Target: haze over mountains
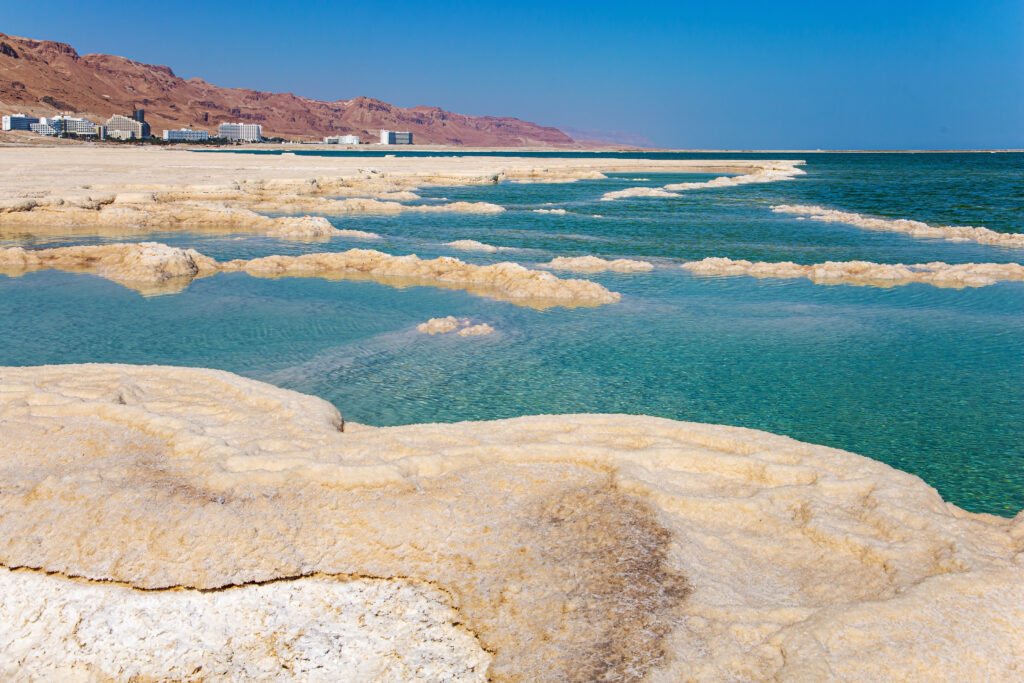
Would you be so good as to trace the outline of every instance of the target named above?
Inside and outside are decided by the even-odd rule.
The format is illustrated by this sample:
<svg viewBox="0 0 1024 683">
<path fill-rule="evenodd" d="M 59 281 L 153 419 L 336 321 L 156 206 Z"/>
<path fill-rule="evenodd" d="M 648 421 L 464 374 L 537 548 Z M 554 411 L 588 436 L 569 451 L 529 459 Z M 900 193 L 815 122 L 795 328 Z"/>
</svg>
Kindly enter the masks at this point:
<svg viewBox="0 0 1024 683">
<path fill-rule="evenodd" d="M 101 54 L 79 55 L 69 44 L 36 40 L 0 33 L 0 109 L 4 114 L 17 112 L 48 117 L 60 113 L 73 113 L 101 123 L 114 113 L 127 113 L 136 108 L 143 108 L 155 134 L 164 129 L 188 127 L 213 131 L 221 122 L 234 121 L 262 124 L 264 136 L 314 140 L 329 135 L 358 134 L 364 143 L 377 141 L 379 129 L 412 131 L 415 142 L 475 146 L 573 146 L 573 139 L 555 127 L 542 126 L 510 117 L 468 116 L 426 106 L 403 108 L 367 97 L 325 102 L 285 93 L 271 93 L 242 88 L 221 88 L 197 78 L 185 80 L 176 76 L 170 67 L 140 63 L 123 57 Z"/>
</svg>

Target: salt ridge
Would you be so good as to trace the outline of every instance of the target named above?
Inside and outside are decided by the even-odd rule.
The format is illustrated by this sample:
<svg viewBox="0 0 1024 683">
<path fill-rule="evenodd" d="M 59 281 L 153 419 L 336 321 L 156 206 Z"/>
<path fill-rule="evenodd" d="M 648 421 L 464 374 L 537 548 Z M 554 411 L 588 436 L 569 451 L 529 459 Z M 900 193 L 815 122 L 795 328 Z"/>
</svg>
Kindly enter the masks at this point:
<svg viewBox="0 0 1024 683">
<path fill-rule="evenodd" d="M 942 288 L 985 287 L 1000 281 L 1024 281 L 1024 265 L 1013 263 L 983 263 L 953 264 L 934 262 L 923 264 L 883 264 L 863 261 L 829 262 L 805 265 L 788 262 L 755 262 L 716 257 L 711 257 L 698 261 L 685 263 L 681 267 L 699 275 L 746 275 L 761 278 L 806 278 L 818 284 L 840 284 L 883 287 L 903 286 L 912 283 L 923 283 Z"/>
<path fill-rule="evenodd" d="M 862 214 L 831 209 L 810 205 L 774 205 L 772 211 L 778 213 L 790 214 L 819 221 L 833 223 L 843 223 L 870 230 L 903 233 L 916 238 L 931 238 L 957 242 L 971 241 L 982 244 L 1006 247 L 1024 248 L 1024 234 L 999 232 L 983 227 L 959 226 L 935 226 L 919 221 L 907 219 L 886 219 L 867 216 Z"/>
<path fill-rule="evenodd" d="M 419 284 L 456 289 L 538 308 L 557 306 L 591 306 L 617 302 L 622 297 L 597 283 L 578 279 L 561 279 L 547 272 L 531 270 L 509 261 L 483 266 L 466 263 L 454 257 L 421 259 L 415 255 L 396 256 L 373 250 L 353 249 L 343 252 L 314 253 L 297 256 L 274 256 L 218 262 L 191 249 L 185 250 L 158 243 L 125 243 L 41 249 L 0 248 L 0 272 L 16 276 L 26 272 L 51 268 L 71 272 L 92 273 L 147 294 L 173 293 L 182 290 L 194 279 L 222 272 L 244 272 L 257 277 L 359 277 L 397 286 Z"/>
</svg>

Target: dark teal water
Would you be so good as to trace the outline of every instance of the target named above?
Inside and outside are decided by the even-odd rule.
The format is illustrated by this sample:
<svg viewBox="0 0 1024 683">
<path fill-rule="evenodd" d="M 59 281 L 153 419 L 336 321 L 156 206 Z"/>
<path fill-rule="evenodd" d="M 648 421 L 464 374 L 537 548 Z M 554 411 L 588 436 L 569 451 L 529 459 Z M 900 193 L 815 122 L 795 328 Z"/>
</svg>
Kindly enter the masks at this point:
<svg viewBox="0 0 1024 683">
<path fill-rule="evenodd" d="M 747 426 L 863 453 L 920 476 L 953 502 L 968 509 L 1010 515 L 1024 507 L 1024 283 L 1003 283 L 979 289 L 951 290 L 915 285 L 890 289 L 815 285 L 807 281 L 694 277 L 678 263 L 707 256 L 810 262 L 857 259 L 885 262 L 1024 262 L 1024 250 L 914 238 L 771 213 L 773 203 L 800 203 L 940 224 L 977 225 L 1014 233 L 1024 228 L 1024 154 L 806 155 L 808 174 L 788 182 L 691 191 L 677 199 L 598 200 L 608 190 L 704 179 L 712 176 L 628 175 L 571 184 L 520 184 L 423 190 L 425 203 L 445 198 L 496 202 L 509 210 L 498 216 L 432 214 L 334 219 L 336 225 L 380 232 L 386 240 L 371 243 L 340 239 L 316 245 L 265 238 L 174 233 L 139 237 L 197 249 L 218 259 L 366 247 L 425 256 L 454 253 L 476 263 L 510 259 L 529 265 L 563 254 L 647 258 L 658 266 L 649 274 L 588 276 L 623 294 L 622 303 L 597 308 L 534 310 L 458 292 L 424 287 L 397 289 L 368 282 L 254 278 L 226 273 L 195 282 L 181 294 L 147 298 L 97 277 L 46 272 L 0 279 L 0 365 L 99 361 L 217 367 L 323 397 L 335 403 L 350 420 L 379 425 L 485 419 L 540 413 L 621 412 Z M 498 328 L 488 337 L 425 336 L 415 331 L 416 323 L 443 315 L 465 316 Z M 520 250 L 494 255 L 451 251 L 442 242 L 467 238 Z M 5 244 L 64 244 L 114 240 L 22 236 Z M 568 215 L 534 214 L 536 208 L 566 208 Z"/>
</svg>

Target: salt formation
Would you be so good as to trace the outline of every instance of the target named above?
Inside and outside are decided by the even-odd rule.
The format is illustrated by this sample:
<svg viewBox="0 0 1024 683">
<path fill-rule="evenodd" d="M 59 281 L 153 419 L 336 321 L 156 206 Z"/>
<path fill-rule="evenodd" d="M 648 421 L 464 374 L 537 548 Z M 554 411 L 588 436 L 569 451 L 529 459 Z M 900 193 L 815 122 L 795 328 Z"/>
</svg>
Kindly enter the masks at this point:
<svg viewBox="0 0 1024 683">
<path fill-rule="evenodd" d="M 555 209 L 534 209 L 533 212 L 537 213 L 548 214 L 561 215 L 565 215 L 569 212 L 565 209 L 557 208 Z"/>
<path fill-rule="evenodd" d="M 486 323 L 481 323 L 479 324 L 465 327 L 458 331 L 458 335 L 463 337 L 472 336 L 480 336 L 489 335 L 495 331 L 493 327 Z"/>
<path fill-rule="evenodd" d="M 191 249 L 184 250 L 157 243 L 128 243 L 27 250 L 19 247 L 0 249 L 0 272 L 16 276 L 28 271 L 51 268 L 73 272 L 93 273 L 147 294 L 173 293 L 184 289 L 193 279 L 221 272 L 244 272 L 257 277 L 286 277 L 364 278 L 394 286 L 423 285 L 462 290 L 481 295 L 539 308 L 558 306 L 593 306 L 620 301 L 621 296 L 596 283 L 584 280 L 558 278 L 547 272 L 531 270 L 509 261 L 480 267 L 449 256 L 426 260 L 413 255 L 396 256 L 373 250 L 352 249 L 344 252 L 313 253 L 296 256 L 270 256 L 248 260 L 240 259 L 220 263 Z"/>
<path fill-rule="evenodd" d="M 654 197 L 658 198 L 679 197 L 678 193 L 668 191 L 661 188 L 638 187 L 614 191 L 610 191 L 601 196 L 601 201 L 613 201 L 618 199 L 638 197 Z"/>
<path fill-rule="evenodd" d="M 1024 281 L 1024 265 L 1014 263 L 950 264 L 939 262 L 909 265 L 899 264 L 883 264 L 861 261 L 833 262 L 805 265 L 788 262 L 773 263 L 710 257 L 700 261 L 685 263 L 681 267 L 699 275 L 746 275 L 762 278 L 806 278 L 818 284 L 841 284 L 884 287 L 901 286 L 916 282 L 943 288 L 981 287 L 994 284 L 998 281 Z"/>
<path fill-rule="evenodd" d="M 541 267 L 587 273 L 593 273 L 607 271 L 611 271 L 628 273 L 633 272 L 645 272 L 653 270 L 653 264 L 646 261 L 623 259 L 608 260 L 589 255 L 578 257 L 556 257 L 551 261 L 541 265 Z"/>
<path fill-rule="evenodd" d="M 0 570 L 0 651 L 0 673 L 8 680 L 197 680 L 201 679 L 260 680 L 300 679 L 307 681 L 375 680 L 401 682 L 413 680 L 485 681 L 490 658 L 471 634 L 455 625 L 459 618 L 441 591 L 409 581 L 315 577 L 228 588 L 215 592 L 185 591 L 143 592 L 127 586 L 79 582 L 57 577 L 40 583 L 37 573 Z"/>
<path fill-rule="evenodd" d="M 420 323 L 417 327 L 418 332 L 432 335 L 437 334 L 444 334 L 458 330 L 458 335 L 463 337 L 488 335 L 494 332 L 494 328 L 486 323 L 471 325 L 469 320 L 465 318 L 457 318 L 453 316 L 448 316 L 444 318 L 433 318 L 424 323 Z"/>
<path fill-rule="evenodd" d="M 444 318 L 433 318 L 416 326 L 419 332 L 432 335 L 449 333 L 461 327 L 467 326 L 470 322 L 466 319 L 462 319 L 452 316 L 448 316 Z"/>
<path fill-rule="evenodd" d="M 437 287 L 459 289 L 489 297 L 540 308 L 555 306 L 591 306 L 617 302 L 622 295 L 610 291 L 597 283 L 578 279 L 560 279 L 547 272 L 531 270 L 509 261 L 484 266 L 466 263 L 454 257 L 440 257 L 433 259 L 421 259 L 415 255 L 395 256 L 374 250 L 352 249 L 344 252 L 319 253 L 296 256 L 271 256 L 249 260 L 237 260 L 219 264 L 222 271 L 243 271 L 253 276 L 362 277 L 397 286 L 423 284 Z"/>
<path fill-rule="evenodd" d="M 1004 233 L 982 227 L 960 226 L 935 226 L 919 221 L 904 219 L 887 219 L 871 217 L 856 213 L 834 210 L 818 206 L 800 205 L 772 205 L 772 210 L 777 213 L 791 214 L 824 222 L 837 222 L 871 230 L 903 233 L 918 238 L 931 238 L 959 242 L 969 241 L 988 245 L 1024 248 L 1024 233 Z"/>
<path fill-rule="evenodd" d="M 46 269 L 56 269 L 71 272 L 89 272 L 149 295 L 171 293 L 183 290 L 193 279 L 213 274 L 220 268 L 216 261 L 194 250 L 175 248 L 160 243 L 147 242 L 143 243 L 76 246 L 27 250 L 20 247 L 0 248 L 0 273 L 17 276 L 27 272 Z"/>
<path fill-rule="evenodd" d="M 478 241 L 469 239 L 462 240 L 458 240 L 446 243 L 445 245 L 456 249 L 472 251 L 478 251 L 492 253 L 497 252 L 499 248 L 488 244 L 482 243 Z"/>
<path fill-rule="evenodd" d="M 446 678 L 448 670 L 500 680 L 851 680 L 1008 680 L 1017 677 L 1024 646 L 1024 513 L 1011 520 L 956 509 L 918 478 L 854 454 L 748 429 L 621 415 L 537 416 L 483 423 L 431 424 L 341 432 L 338 410 L 321 400 L 214 370 L 113 365 L 0 368 L 0 563 L 14 572 L 0 571 L 0 671 L 36 679 L 69 672 L 92 678 L 156 677 L 202 663 L 237 677 L 273 670 L 278 678 L 315 677 L 314 662 L 353 678 L 352 662 L 380 660 L 385 667 L 430 661 L 436 670 L 386 669 L 398 677 Z M 479 648 L 450 627 L 455 621 L 476 637 Z"/>
<path fill-rule="evenodd" d="M 680 191 L 708 188 L 732 187 L 750 184 L 758 184 L 790 180 L 799 175 L 804 175 L 805 171 L 796 167 L 803 161 L 795 161 L 787 163 L 780 163 L 759 167 L 748 173 L 735 176 L 722 176 L 706 181 L 668 184 L 660 188 L 638 187 L 605 193 L 601 199 L 606 202 L 624 198 L 639 197 L 678 197 Z"/>
<path fill-rule="evenodd" d="M 735 176 L 722 176 L 706 181 L 670 184 L 664 186 L 664 190 L 677 191 L 694 189 L 731 187 L 749 184 L 759 184 L 790 180 L 799 175 L 804 175 L 805 171 L 794 166 L 783 165 L 781 166 L 761 168 L 751 173 Z"/>
</svg>

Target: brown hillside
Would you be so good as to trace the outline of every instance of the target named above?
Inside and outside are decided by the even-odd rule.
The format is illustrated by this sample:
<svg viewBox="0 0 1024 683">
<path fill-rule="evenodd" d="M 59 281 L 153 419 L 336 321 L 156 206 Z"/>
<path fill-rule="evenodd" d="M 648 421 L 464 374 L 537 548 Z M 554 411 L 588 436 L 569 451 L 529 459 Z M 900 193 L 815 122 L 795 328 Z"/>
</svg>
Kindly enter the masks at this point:
<svg viewBox="0 0 1024 683">
<path fill-rule="evenodd" d="M 166 128 L 191 127 L 213 131 L 224 121 L 241 121 L 262 124 L 265 136 L 314 139 L 327 135 L 356 134 L 365 142 L 378 141 L 380 128 L 413 131 L 416 142 L 478 146 L 568 145 L 573 140 L 556 128 L 541 126 L 510 117 L 478 117 L 451 113 L 436 107 L 401 108 L 367 97 L 325 102 L 285 93 L 270 93 L 240 88 L 221 88 L 197 78 L 182 80 L 167 66 L 149 65 L 121 57 L 102 54 L 79 55 L 70 45 L 49 41 L 39 41 L 0 33 L 0 110 L 4 113 L 22 112 L 47 117 L 61 112 L 74 113 L 100 123 L 115 113 L 126 113 L 135 108 L 143 108 L 155 134 Z"/>
</svg>

